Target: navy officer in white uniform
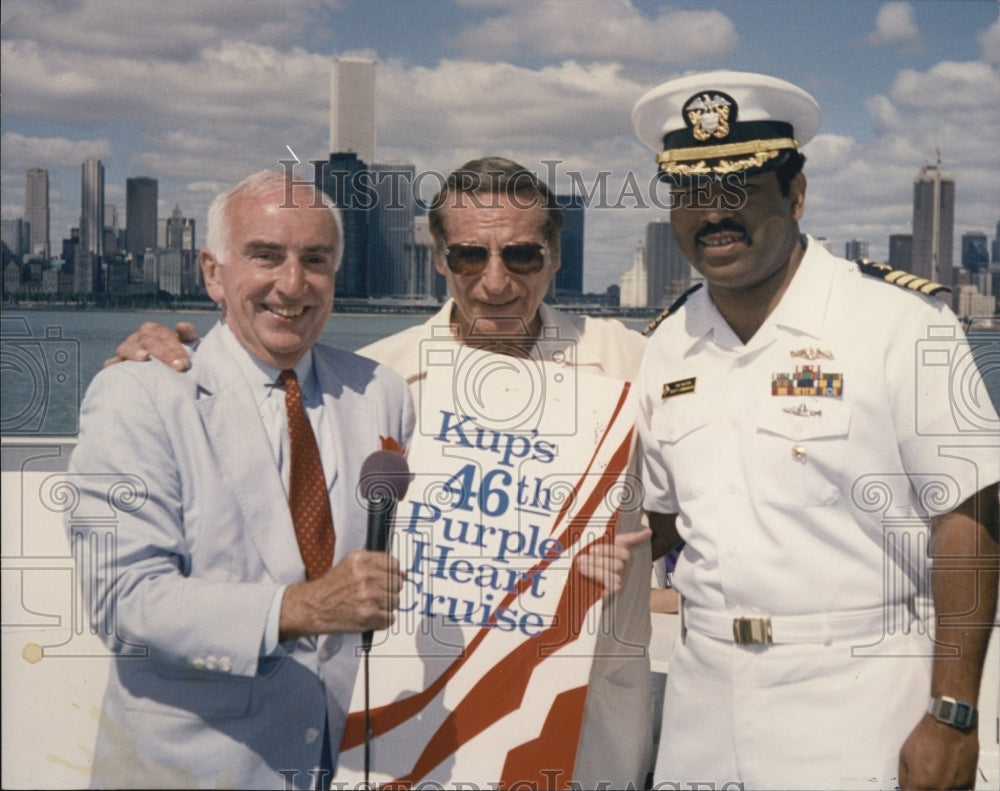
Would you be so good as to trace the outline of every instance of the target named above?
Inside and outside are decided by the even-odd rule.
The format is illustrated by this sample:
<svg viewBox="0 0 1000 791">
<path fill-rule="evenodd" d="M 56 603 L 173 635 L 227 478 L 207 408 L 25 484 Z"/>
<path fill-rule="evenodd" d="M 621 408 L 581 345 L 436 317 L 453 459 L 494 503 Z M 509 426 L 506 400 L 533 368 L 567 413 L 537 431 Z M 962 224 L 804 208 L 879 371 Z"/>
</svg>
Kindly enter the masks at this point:
<svg viewBox="0 0 1000 791">
<path fill-rule="evenodd" d="M 786 82 L 754 73 L 712 72 L 675 79 L 649 91 L 633 109 L 638 136 L 656 152 L 661 174 L 672 186 L 671 222 L 678 245 L 705 283 L 660 320 L 647 347 L 639 379 L 646 510 L 650 511 L 655 553 L 684 542 L 673 580 L 683 599 L 684 636 L 671 662 L 655 776 L 656 783 L 742 783 L 745 788 L 956 788 L 974 785 L 978 748 L 975 708 L 997 596 L 997 482 L 1000 477 L 1000 426 L 960 326 L 932 282 L 835 257 L 799 229 L 807 190 L 800 147 L 820 128 L 820 110 L 811 95 Z M 949 372 L 964 371 L 965 389 L 949 388 Z"/>
</svg>

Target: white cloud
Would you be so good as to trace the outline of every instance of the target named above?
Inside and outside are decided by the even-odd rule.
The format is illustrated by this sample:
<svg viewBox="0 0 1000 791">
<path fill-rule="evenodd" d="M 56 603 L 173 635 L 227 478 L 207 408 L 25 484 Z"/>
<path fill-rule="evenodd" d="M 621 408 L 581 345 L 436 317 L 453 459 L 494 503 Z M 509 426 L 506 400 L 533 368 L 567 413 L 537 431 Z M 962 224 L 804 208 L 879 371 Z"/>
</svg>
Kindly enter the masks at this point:
<svg viewBox="0 0 1000 791">
<path fill-rule="evenodd" d="M 76 141 L 61 137 L 31 137 L 11 132 L 3 134 L 2 143 L 4 166 L 19 169 L 41 166 L 43 162 L 73 163 L 80 164 L 88 157 L 107 158 L 112 152 L 111 143 L 106 139 L 84 140 Z"/>
<path fill-rule="evenodd" d="M 920 44 L 920 32 L 916 21 L 913 6 L 908 2 L 886 2 L 880 7 L 876 20 L 876 30 L 867 36 L 866 41 L 872 45 L 883 45 L 898 46 L 908 49 L 918 48 Z"/>
<path fill-rule="evenodd" d="M 978 40 L 982 49 L 982 59 L 989 63 L 996 64 L 1000 64 L 1000 18 L 978 36 Z"/>
<path fill-rule="evenodd" d="M 51 53 L 66 50 L 151 59 L 189 60 L 198 57 L 205 47 L 227 40 L 240 40 L 280 46 L 288 45 L 309 25 L 309 21 L 324 5 L 316 0 L 287 0 L 279 5 L 269 0 L 241 0 L 237 2 L 205 2 L 201 0 L 173 0 L 161 3 L 137 2 L 131 0 L 5 0 L 3 15 L 4 37 L 10 39 L 30 37 Z"/>
<path fill-rule="evenodd" d="M 458 46 L 471 55 L 508 57 L 517 52 L 535 53 L 550 57 L 589 60 L 643 61 L 659 64 L 687 64 L 700 62 L 732 53 L 739 41 L 734 25 L 725 15 L 717 11 L 683 11 L 666 9 L 654 17 L 645 16 L 628 0 L 544 0 L 536 3 L 512 5 L 507 13 L 487 20 L 462 32 L 457 39 Z"/>
<path fill-rule="evenodd" d="M 632 104 L 646 87 L 628 78 L 619 64 L 600 63 L 584 65 L 571 61 L 534 70 L 505 63 L 482 63 L 471 61 L 443 61 L 433 68 L 408 66 L 395 60 L 379 65 L 378 81 L 379 147 L 439 154 L 464 146 L 483 153 L 501 146 L 514 150 L 548 148 L 555 142 L 566 152 L 586 141 L 630 132 L 628 117 Z"/>
<path fill-rule="evenodd" d="M 889 234 L 911 232 L 913 182 L 922 165 L 933 163 L 940 152 L 943 168 L 951 174 L 956 184 L 955 243 L 966 229 L 991 231 L 995 226 L 1000 198 L 997 152 L 1000 148 L 1000 72 L 986 63 L 943 61 L 924 71 L 900 70 L 888 95 L 869 96 L 865 102 L 874 136 L 864 142 L 839 140 L 830 135 L 820 135 L 806 147 L 809 193 L 804 228 L 845 241 L 853 236 L 871 241 L 873 257 L 885 259 Z"/>
</svg>

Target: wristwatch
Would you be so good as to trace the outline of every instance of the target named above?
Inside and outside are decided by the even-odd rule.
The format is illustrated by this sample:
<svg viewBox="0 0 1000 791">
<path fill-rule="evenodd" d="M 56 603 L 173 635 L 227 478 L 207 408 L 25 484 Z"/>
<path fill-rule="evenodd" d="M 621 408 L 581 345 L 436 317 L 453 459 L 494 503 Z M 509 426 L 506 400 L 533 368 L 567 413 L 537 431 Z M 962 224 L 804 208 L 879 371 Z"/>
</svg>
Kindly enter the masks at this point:
<svg viewBox="0 0 1000 791">
<path fill-rule="evenodd" d="M 927 712 L 938 721 L 964 732 L 971 731 L 977 724 L 977 710 L 972 704 L 946 696 L 931 698 Z"/>
</svg>

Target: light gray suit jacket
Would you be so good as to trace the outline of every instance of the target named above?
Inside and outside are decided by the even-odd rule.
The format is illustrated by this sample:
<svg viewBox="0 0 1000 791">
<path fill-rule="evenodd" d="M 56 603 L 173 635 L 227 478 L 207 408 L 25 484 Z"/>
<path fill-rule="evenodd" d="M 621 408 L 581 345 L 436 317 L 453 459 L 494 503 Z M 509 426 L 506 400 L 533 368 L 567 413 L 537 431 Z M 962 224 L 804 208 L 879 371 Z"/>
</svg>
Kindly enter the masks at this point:
<svg viewBox="0 0 1000 791">
<path fill-rule="evenodd" d="M 78 492 L 77 516 L 117 506 L 113 523 L 73 518 L 69 536 L 81 559 L 79 573 L 93 625 L 116 654 L 102 711 L 92 779 L 95 786 L 281 788 L 314 787 L 327 720 L 334 763 L 356 675 L 359 635 L 335 635 L 284 642 L 270 656 L 260 656 L 267 615 L 278 586 L 305 578 L 283 485 L 251 390 L 216 326 L 199 345 L 191 371 L 181 376 L 160 362 L 119 364 L 97 374 L 82 405 L 80 440 L 70 462 L 71 482 Z M 337 449 L 330 495 L 337 540 L 334 563 L 365 544 L 366 508 L 356 491 L 361 464 L 388 436 L 407 446 L 413 429 L 413 410 L 406 384 L 386 367 L 344 351 L 316 345 L 315 368 Z"/>
</svg>

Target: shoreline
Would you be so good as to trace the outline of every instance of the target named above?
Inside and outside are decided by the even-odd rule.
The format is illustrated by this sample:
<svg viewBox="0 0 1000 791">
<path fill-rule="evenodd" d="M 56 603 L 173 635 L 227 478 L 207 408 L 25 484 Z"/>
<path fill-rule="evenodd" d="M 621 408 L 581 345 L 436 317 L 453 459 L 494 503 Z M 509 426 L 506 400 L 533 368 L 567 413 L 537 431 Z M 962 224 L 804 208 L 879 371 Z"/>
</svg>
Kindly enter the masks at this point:
<svg viewBox="0 0 1000 791">
<path fill-rule="evenodd" d="M 50 303 L 33 301 L 26 303 L 5 303 L 2 307 L 2 313 L 44 311 L 77 312 L 170 313 L 210 314 L 219 312 L 216 304 L 202 305 L 188 303 L 172 306 L 117 305 Z M 352 302 L 340 306 L 335 301 L 332 314 L 336 316 L 358 315 L 431 315 L 439 310 L 442 303 L 391 305 L 378 304 L 365 307 Z M 638 320 L 654 318 L 661 312 L 662 308 L 632 308 L 624 309 L 598 305 L 547 303 L 557 309 L 569 313 L 591 315 L 595 317 Z"/>
</svg>

